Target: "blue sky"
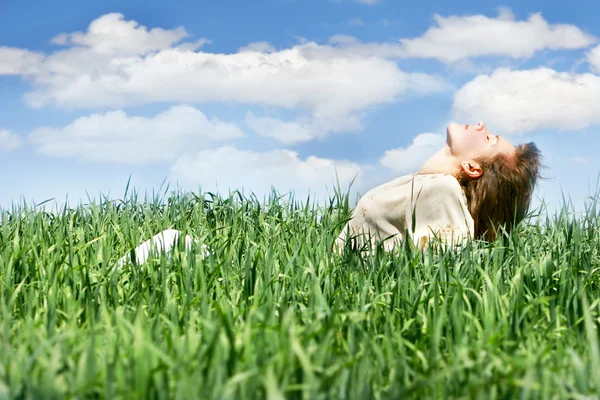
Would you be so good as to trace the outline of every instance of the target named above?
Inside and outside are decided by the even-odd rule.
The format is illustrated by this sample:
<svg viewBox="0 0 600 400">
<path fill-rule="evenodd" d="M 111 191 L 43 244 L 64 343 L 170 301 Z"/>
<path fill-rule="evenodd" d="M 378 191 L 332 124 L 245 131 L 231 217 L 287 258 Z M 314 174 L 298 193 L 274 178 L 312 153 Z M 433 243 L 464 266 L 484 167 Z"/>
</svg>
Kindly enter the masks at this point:
<svg viewBox="0 0 600 400">
<path fill-rule="evenodd" d="M 294 190 L 301 198 L 309 192 L 324 197 L 336 171 L 343 186 L 356 176 L 355 190 L 362 192 L 379 183 L 416 170 L 443 142 L 445 127 L 451 120 L 472 124 L 483 119 L 490 129 L 517 143 L 535 141 L 542 150 L 547 167 L 536 194 L 553 208 L 560 205 L 562 193 L 572 198 L 577 209 L 595 188 L 599 164 L 595 155 L 600 142 L 600 40 L 596 19 L 600 5 L 590 1 L 451 2 L 433 1 L 413 7 L 388 0 L 273 0 L 262 2 L 224 1 L 127 1 L 38 1 L 0 3 L 0 209 L 24 198 L 29 203 L 49 199 L 78 201 L 102 193 L 121 198 L 129 177 L 140 191 L 156 189 L 165 179 L 183 190 L 243 188 L 262 196 L 272 184 L 281 191 Z"/>
</svg>

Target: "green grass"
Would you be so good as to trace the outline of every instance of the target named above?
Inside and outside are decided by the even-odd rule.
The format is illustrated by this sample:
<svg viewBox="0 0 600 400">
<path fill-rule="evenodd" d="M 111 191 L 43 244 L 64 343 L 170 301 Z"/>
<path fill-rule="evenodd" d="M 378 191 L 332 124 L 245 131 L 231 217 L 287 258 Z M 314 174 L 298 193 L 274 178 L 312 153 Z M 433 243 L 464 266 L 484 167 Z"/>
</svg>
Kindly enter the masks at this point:
<svg viewBox="0 0 600 400">
<path fill-rule="evenodd" d="M 535 219 L 492 244 L 473 242 L 457 252 L 430 249 L 423 254 L 404 247 L 394 254 L 378 252 L 369 256 L 353 253 L 337 256 L 330 249 L 350 211 L 346 196 L 335 196 L 329 206 L 318 207 L 306 202 L 283 202 L 274 196 L 265 202 L 235 194 L 228 198 L 177 193 L 165 199 L 110 201 L 50 213 L 22 204 L 0 213 L 0 398 L 246 399 L 427 398 L 535 399 L 542 398 L 596 398 L 600 393 L 600 357 L 598 329 L 600 317 L 600 221 L 592 204 L 584 215 L 576 216 L 567 212 Z M 143 267 L 116 268 L 116 259 L 150 236 L 166 228 L 177 228 L 207 244 L 213 253 L 205 259 L 199 246 L 186 253 L 181 246 L 170 259 L 159 254 Z"/>
</svg>

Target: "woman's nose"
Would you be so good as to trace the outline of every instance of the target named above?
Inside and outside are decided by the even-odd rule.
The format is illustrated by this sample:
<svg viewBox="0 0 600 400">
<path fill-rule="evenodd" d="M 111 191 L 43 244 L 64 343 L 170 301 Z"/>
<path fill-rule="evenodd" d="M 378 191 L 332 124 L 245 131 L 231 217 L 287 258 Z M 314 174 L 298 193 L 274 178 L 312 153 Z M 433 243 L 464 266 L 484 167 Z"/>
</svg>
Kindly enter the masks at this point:
<svg viewBox="0 0 600 400">
<path fill-rule="evenodd" d="M 481 130 L 485 129 L 486 126 L 484 122 L 481 121 L 477 123 L 476 128 L 477 130 Z"/>
</svg>

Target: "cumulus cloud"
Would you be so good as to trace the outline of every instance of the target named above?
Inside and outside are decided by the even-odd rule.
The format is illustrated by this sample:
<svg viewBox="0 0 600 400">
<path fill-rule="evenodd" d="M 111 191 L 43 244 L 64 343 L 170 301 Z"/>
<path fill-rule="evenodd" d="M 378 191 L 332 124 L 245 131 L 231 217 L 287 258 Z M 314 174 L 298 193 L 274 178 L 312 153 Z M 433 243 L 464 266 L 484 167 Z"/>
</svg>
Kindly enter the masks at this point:
<svg viewBox="0 0 600 400">
<path fill-rule="evenodd" d="M 4 49 L 0 56 L 9 60 L 1 64 L 0 73 L 28 74 L 33 89 L 24 98 L 31 107 L 57 106 L 64 108 L 121 108 L 158 102 L 203 103 L 232 103 L 280 108 L 298 111 L 324 134 L 336 129 L 328 125 L 339 125 L 342 119 L 355 120 L 358 114 L 372 106 L 395 101 L 406 94 L 425 94 L 449 89 L 442 78 L 422 73 L 408 73 L 400 70 L 395 62 L 382 58 L 345 53 L 333 54 L 318 49 L 332 47 L 311 42 L 303 42 L 289 48 L 278 50 L 267 42 L 252 43 L 231 54 L 215 53 L 199 50 L 208 41 L 204 39 L 194 42 L 180 43 L 188 34 L 181 26 L 173 29 L 148 28 L 133 21 L 126 20 L 122 14 L 113 13 L 102 16 L 91 23 L 85 32 L 63 33 L 52 39 L 54 44 L 67 47 L 46 55 L 39 55 L 19 49 Z M 22 64 L 31 64 L 26 72 Z M 260 117 L 272 118 L 272 114 Z"/>
<path fill-rule="evenodd" d="M 195 42 L 181 43 L 189 35 L 182 26 L 171 29 L 148 28 L 115 13 L 102 16 L 91 23 L 85 32 L 63 33 L 52 39 L 55 44 L 67 47 L 47 55 L 11 48 L 0 48 L 0 74 L 26 74 L 33 88 L 25 97 L 27 104 L 36 107 L 55 106 L 67 108 L 121 108 L 158 102 L 247 104 L 298 111 L 301 116 L 290 121 L 279 120 L 272 114 L 250 115 L 245 123 L 260 134 L 290 144 L 322 137 L 334 132 L 356 131 L 362 128 L 360 117 L 368 109 L 374 106 L 395 101 L 409 94 L 420 95 L 448 90 L 450 86 L 440 77 L 422 73 L 410 73 L 400 70 L 393 57 L 429 57 L 456 62 L 480 55 L 501 55 L 527 58 L 542 49 L 564 49 L 584 47 L 596 40 L 572 25 L 548 24 L 539 13 L 518 22 L 509 11 L 503 10 L 495 19 L 483 15 L 435 17 L 436 25 L 419 37 L 392 43 L 364 44 L 349 36 L 336 36 L 324 45 L 306 41 L 292 47 L 278 50 L 267 42 L 254 42 L 231 54 L 212 53 L 199 49 L 209 41 L 202 39 Z"/>
<path fill-rule="evenodd" d="M 565 24 L 549 24 L 540 13 L 531 14 L 527 20 L 517 20 L 510 10 L 502 8 L 495 19 L 484 15 L 453 15 L 445 17 L 437 14 L 433 17 L 435 24 L 419 37 L 401 39 L 397 42 L 379 43 L 361 43 L 358 39 L 346 37 L 341 42 L 335 37 L 333 43 L 339 46 L 329 49 L 323 48 L 319 51 L 342 52 L 386 58 L 429 58 L 451 63 L 482 56 L 502 56 L 520 59 L 530 58 L 537 52 L 543 50 L 576 49 L 585 48 L 596 42 L 596 38 L 573 25 Z"/>
<path fill-rule="evenodd" d="M 197 102 L 232 102 L 300 109 L 319 114 L 348 113 L 376 104 L 395 100 L 402 93 L 413 88 L 425 88 L 430 91 L 440 90 L 430 82 L 440 82 L 425 74 L 410 74 L 399 70 L 396 64 L 387 60 L 363 57 L 310 58 L 304 54 L 301 46 L 267 54 L 256 51 L 230 54 L 217 54 L 184 50 L 174 48 L 152 53 L 144 57 L 125 57 L 113 58 L 105 65 L 79 64 L 85 57 L 78 57 L 76 62 L 71 59 L 55 60 L 54 71 L 62 68 L 67 71 L 38 78 L 39 88 L 26 97 L 30 105 L 39 106 L 54 104 L 64 107 L 75 107 L 130 106 L 153 102 L 174 101 Z"/>
<path fill-rule="evenodd" d="M 0 129 L 0 152 L 8 152 L 17 149 L 23 145 L 23 140 L 15 134 L 8 130 L 4 129 Z"/>
<path fill-rule="evenodd" d="M 189 35 L 183 27 L 178 27 L 172 30 L 167 30 L 160 28 L 154 28 L 149 30 L 144 26 L 139 25 L 136 21 L 125 21 L 123 15 L 119 13 L 109 13 L 98 18 L 89 25 L 87 32 L 62 33 L 51 39 L 52 43 L 65 46 L 72 45 L 87 48 L 96 53 L 111 55 L 137 55 L 146 54 L 152 51 L 167 49 Z"/>
<path fill-rule="evenodd" d="M 587 53 L 587 61 L 590 63 L 591 67 L 594 72 L 599 73 L 600 71 L 600 46 L 596 46 Z"/>
<path fill-rule="evenodd" d="M 331 36 L 328 40 L 328 42 L 334 45 L 357 45 L 361 43 L 360 40 L 355 37 L 348 35 L 338 34 Z"/>
<path fill-rule="evenodd" d="M 300 120 L 287 122 L 275 118 L 265 117 L 257 117 L 252 113 L 248 113 L 246 117 L 245 122 L 250 128 L 262 136 L 272 138 L 286 144 L 292 144 L 300 142 L 304 142 L 323 135 L 322 131 L 318 130 L 309 120 Z"/>
<path fill-rule="evenodd" d="M 445 142 L 445 135 L 430 133 L 422 133 L 414 138 L 410 146 L 403 148 L 399 148 L 387 150 L 379 160 L 380 164 L 389 169 L 394 173 L 402 175 L 417 171 L 425 161 L 443 146 Z"/>
<path fill-rule="evenodd" d="M 363 129 L 363 126 L 358 115 L 329 115 L 321 118 L 317 116 L 313 118 L 300 117 L 292 121 L 286 121 L 270 117 L 258 117 L 249 111 L 246 116 L 245 121 L 246 125 L 261 136 L 268 137 L 286 145 L 290 145 L 324 137 L 333 132 L 357 132 Z"/>
<path fill-rule="evenodd" d="M 545 49 L 573 49 L 584 48 L 596 42 L 596 38 L 573 25 L 563 24 L 549 24 L 540 13 L 531 14 L 526 21 L 517 21 L 510 10 L 502 8 L 496 18 L 490 18 L 483 15 L 443 17 L 439 15 L 433 16 L 437 26 L 432 27 L 419 38 L 400 40 L 407 57 L 437 58 L 447 62 L 452 62 L 471 57 L 486 55 L 502 55 L 517 58 L 531 58 L 535 52 Z"/>
<path fill-rule="evenodd" d="M 213 146 L 217 143 L 243 137 L 245 133 L 234 124 L 221 121 L 217 118 L 209 119 L 198 109 L 188 106 L 177 106 L 151 117 L 129 116 L 122 110 L 104 112 L 82 117 L 63 127 L 45 127 L 34 130 L 28 137 L 39 153 L 61 157 L 70 157 L 93 161 L 108 161 L 118 163 L 139 164 L 174 160 L 185 152 Z"/>
<path fill-rule="evenodd" d="M 302 160 L 295 151 L 283 150 L 276 150 L 265 152 L 258 152 L 241 150 L 227 146 L 214 149 L 201 150 L 196 155 L 184 155 L 175 162 L 171 169 L 170 179 L 188 185 L 201 186 L 203 190 L 218 190 L 222 193 L 226 193 L 230 190 L 242 190 L 246 193 L 253 192 L 259 196 L 269 193 L 272 186 L 282 194 L 292 190 L 301 198 L 309 193 L 316 193 L 323 198 L 328 194 L 325 188 L 329 188 L 329 194 L 333 194 L 333 189 L 336 185 L 336 173 L 341 189 L 346 190 L 353 179 L 359 181 L 366 169 L 364 166 L 347 161 L 339 161 L 311 156 Z"/>
<path fill-rule="evenodd" d="M 453 103 L 453 111 L 457 120 L 466 121 L 485 121 L 491 129 L 507 134 L 517 134 L 547 129 L 574 130 L 600 123 L 600 77 L 589 73 L 579 74 L 560 72 L 547 68 L 540 68 L 531 70 L 521 70 L 499 69 L 488 75 L 479 75 L 456 92 Z"/>
<path fill-rule="evenodd" d="M 245 46 L 241 47 L 238 51 L 241 52 L 249 52 L 268 53 L 275 52 L 276 50 L 274 46 L 270 43 L 266 41 L 260 41 L 258 42 L 252 42 Z"/>
<path fill-rule="evenodd" d="M 33 74 L 39 71 L 40 63 L 44 58 L 43 54 L 36 52 L 32 52 L 27 50 L 3 46 L 0 46 L 0 75 L 28 75 Z"/>
</svg>

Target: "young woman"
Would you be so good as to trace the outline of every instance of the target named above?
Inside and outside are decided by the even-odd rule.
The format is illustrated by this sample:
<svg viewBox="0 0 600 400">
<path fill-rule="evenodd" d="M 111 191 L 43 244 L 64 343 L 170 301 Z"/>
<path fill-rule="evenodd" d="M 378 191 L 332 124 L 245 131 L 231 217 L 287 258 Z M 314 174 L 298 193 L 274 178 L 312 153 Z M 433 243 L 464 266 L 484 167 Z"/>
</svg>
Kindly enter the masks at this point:
<svg viewBox="0 0 600 400">
<path fill-rule="evenodd" d="M 483 122 L 476 125 L 462 125 L 455 123 L 448 125 L 446 143 L 439 151 L 426 161 L 417 173 L 401 177 L 371 190 L 362 197 L 355 208 L 350 219 L 336 240 L 336 249 L 341 250 L 349 246 L 355 249 L 370 249 L 381 241 L 385 250 L 391 250 L 398 243 L 410 238 L 418 247 L 423 248 L 434 238 L 439 238 L 442 243 L 453 245 L 472 238 L 494 240 L 500 226 L 509 231 L 525 217 L 538 178 L 541 158 L 538 148 L 532 143 L 514 146 L 506 139 L 490 132 Z"/>
<path fill-rule="evenodd" d="M 514 146 L 506 139 L 490 132 L 483 122 L 476 125 L 462 125 L 454 123 L 447 126 L 447 143 L 435 154 L 426 161 L 417 173 L 401 177 L 371 190 L 362 197 L 353 211 L 352 216 L 336 240 L 336 249 L 341 252 L 347 245 L 354 249 L 370 249 L 382 241 L 385 250 L 391 250 L 399 243 L 410 238 L 420 248 L 426 247 L 431 240 L 436 237 L 446 244 L 456 244 L 471 238 L 495 239 L 497 230 L 500 226 L 509 231 L 525 217 L 538 178 L 541 156 L 535 144 L 531 143 Z M 165 230 L 143 243 L 134 250 L 136 264 L 142 264 L 148 259 L 150 247 L 169 252 L 176 241 L 181 240 L 179 230 Z M 126 254 L 117 262 L 120 266 L 131 260 L 131 254 Z M 184 238 L 187 248 L 191 247 L 192 239 L 187 234 Z"/>
</svg>

